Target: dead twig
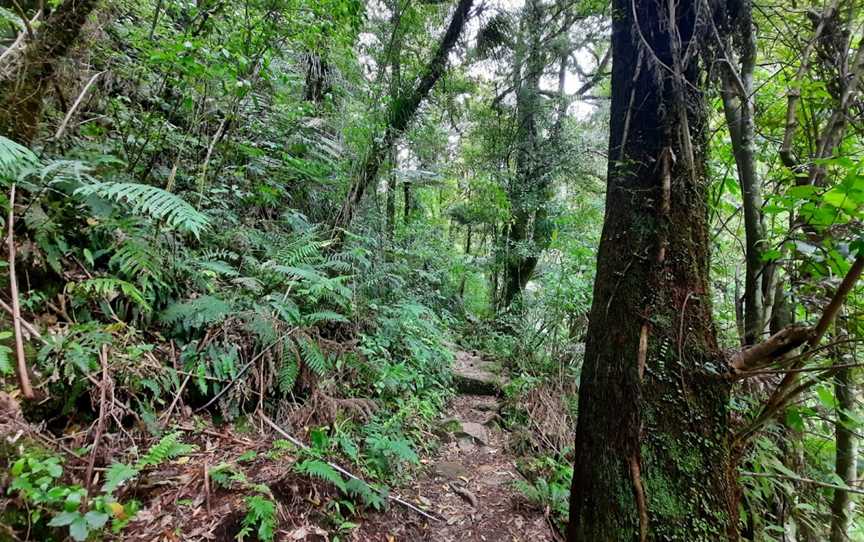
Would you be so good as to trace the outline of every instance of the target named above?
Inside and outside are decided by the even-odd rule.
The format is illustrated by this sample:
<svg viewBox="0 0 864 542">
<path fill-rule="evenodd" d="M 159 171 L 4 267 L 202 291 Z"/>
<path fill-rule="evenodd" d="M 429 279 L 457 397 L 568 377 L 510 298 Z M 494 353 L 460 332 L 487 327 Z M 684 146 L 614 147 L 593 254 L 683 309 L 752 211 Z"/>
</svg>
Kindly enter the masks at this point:
<svg viewBox="0 0 864 542">
<path fill-rule="evenodd" d="M 62 136 L 71 118 L 83 100 L 89 89 L 98 78 L 100 76 L 106 72 L 102 71 L 94 74 L 88 81 L 75 101 L 72 106 L 68 111 L 53 137 L 54 140 L 59 140 Z"/>
<path fill-rule="evenodd" d="M 169 419 L 185 388 L 191 378 L 192 374 L 191 373 L 187 373 L 186 377 L 177 391 L 168 409 L 163 416 L 163 418 L 166 422 Z"/>
<path fill-rule="evenodd" d="M 7 237 L 10 292 L 12 307 L 13 326 L 17 361 L 17 371 L 22 394 L 27 399 L 32 400 L 35 396 L 29 378 L 23 344 L 23 337 L 20 312 L 20 303 L 18 286 L 15 268 L 16 250 L 14 239 L 14 209 L 16 185 L 12 183 L 9 199 L 9 208 L 7 224 L 8 232 Z"/>
<path fill-rule="evenodd" d="M 108 359 L 108 346 L 103 344 L 100 355 L 100 359 L 102 368 L 102 380 L 100 386 L 100 404 L 99 417 L 97 422 L 96 431 L 85 476 L 85 492 L 88 498 L 90 495 L 96 458 L 105 428 L 105 422 L 108 409 L 107 391 L 109 386 Z M 86 500 L 82 503 L 82 507 L 86 507 Z"/>
</svg>

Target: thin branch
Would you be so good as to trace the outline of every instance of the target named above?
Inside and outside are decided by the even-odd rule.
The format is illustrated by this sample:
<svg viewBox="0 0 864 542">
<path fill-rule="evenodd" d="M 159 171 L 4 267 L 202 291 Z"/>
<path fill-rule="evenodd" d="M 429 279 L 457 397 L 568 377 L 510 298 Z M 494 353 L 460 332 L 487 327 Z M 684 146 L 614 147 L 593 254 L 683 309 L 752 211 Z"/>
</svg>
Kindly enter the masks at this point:
<svg viewBox="0 0 864 542">
<path fill-rule="evenodd" d="M 12 305 L 13 324 L 17 363 L 17 371 L 22 394 L 27 399 L 33 399 L 35 396 L 30 382 L 23 344 L 23 336 L 21 323 L 19 291 L 15 267 L 16 251 L 14 236 L 14 210 L 16 186 L 13 182 L 10 190 L 7 226 L 8 230 L 7 237 L 10 294 Z"/>
<path fill-rule="evenodd" d="M 851 487 L 828 483 L 808 478 L 775 473 L 758 473 L 746 471 L 742 471 L 738 474 L 745 477 L 762 478 L 776 478 L 790 480 L 815 485 L 820 487 L 860 494 L 864 494 L 864 490 Z"/>
<path fill-rule="evenodd" d="M 259 411 L 258 413 L 261 419 L 276 432 L 290 442 L 301 449 L 308 450 L 309 448 L 306 444 L 292 436 L 277 425 L 267 416 L 263 412 Z M 439 522 L 444 520 L 431 514 L 394 495 L 390 493 L 378 492 L 383 496 L 405 507 L 410 509 L 427 518 L 434 521 Z M 338 465 L 331 462 L 327 462 L 328 465 L 342 474 L 352 479 L 365 483 L 365 481 Z"/>
<path fill-rule="evenodd" d="M 108 362 L 108 355 L 107 344 L 103 344 L 100 354 L 100 358 L 102 369 L 102 379 L 100 385 L 100 407 L 94 440 L 91 450 L 84 481 L 84 487 L 88 499 L 91 494 L 91 488 L 93 481 L 93 473 L 98 450 L 105 428 L 105 420 L 108 409 L 107 400 L 107 392 L 109 385 Z M 81 504 L 86 507 L 86 502 Z"/>
<path fill-rule="evenodd" d="M 105 71 L 101 71 L 93 75 L 88 81 L 74 103 L 65 116 L 61 124 L 54 135 L 54 140 L 58 140 L 63 135 L 70 120 L 73 115 L 83 100 L 88 91 L 93 84 Z"/>
</svg>

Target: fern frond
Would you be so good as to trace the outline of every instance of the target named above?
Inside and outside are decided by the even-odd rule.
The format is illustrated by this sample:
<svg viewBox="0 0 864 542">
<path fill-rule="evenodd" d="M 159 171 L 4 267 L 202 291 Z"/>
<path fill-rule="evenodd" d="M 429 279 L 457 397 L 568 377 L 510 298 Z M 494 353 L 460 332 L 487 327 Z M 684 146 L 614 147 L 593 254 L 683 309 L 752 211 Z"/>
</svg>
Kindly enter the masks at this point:
<svg viewBox="0 0 864 542">
<path fill-rule="evenodd" d="M 290 393 L 294 388 L 299 371 L 299 367 L 296 359 L 292 356 L 288 354 L 288 348 L 284 348 L 286 353 L 283 355 L 277 377 L 279 391 L 286 395 Z"/>
<path fill-rule="evenodd" d="M 80 293 L 88 296 L 101 298 L 107 301 L 111 301 L 121 294 L 131 300 L 145 311 L 149 312 L 151 308 L 149 304 L 144 297 L 143 293 L 134 285 L 126 281 L 113 277 L 97 277 L 74 283 L 68 283 L 66 289 L 72 293 Z"/>
<path fill-rule="evenodd" d="M 339 322 L 344 323 L 349 322 L 348 318 L 341 314 L 334 311 L 326 310 L 323 310 L 303 315 L 303 322 L 305 326 L 310 327 L 322 322 Z"/>
<path fill-rule="evenodd" d="M 327 361 L 325 356 L 316 342 L 306 337 L 301 336 L 297 340 L 298 345 L 302 353 L 303 361 L 313 372 L 319 376 L 323 376 L 326 371 Z"/>
<path fill-rule="evenodd" d="M 125 202 L 131 205 L 134 213 L 146 215 L 154 219 L 163 221 L 172 227 L 191 232 L 197 237 L 209 223 L 208 218 L 178 196 L 160 188 L 136 183 L 114 182 L 100 182 L 83 186 L 77 189 L 74 194 L 80 196 L 95 196 L 119 203 Z"/>
<path fill-rule="evenodd" d="M 161 320 L 168 324 L 179 326 L 187 330 L 200 328 L 223 321 L 233 310 L 232 306 L 225 301 L 214 296 L 202 296 L 196 299 L 175 303 L 167 307 L 161 314 Z"/>
<path fill-rule="evenodd" d="M 197 450 L 197 446 L 190 444 L 182 443 L 181 438 L 182 432 L 175 432 L 164 436 L 159 442 L 151 447 L 148 451 L 136 464 L 136 468 L 140 469 L 147 466 L 157 466 L 168 460 L 192 453 Z"/>
<path fill-rule="evenodd" d="M 38 157 L 29 149 L 7 138 L 0 136 L 0 179 L 6 182 L 14 182 L 18 180 L 24 170 L 38 164 Z"/>
<path fill-rule="evenodd" d="M 331 483 L 337 487 L 343 492 L 347 491 L 345 483 L 342 477 L 335 469 L 325 462 L 318 460 L 310 459 L 295 464 L 295 469 L 297 472 L 321 479 Z"/>
<path fill-rule="evenodd" d="M 297 325 L 301 320 L 300 311 L 296 304 L 291 299 L 287 297 L 283 299 L 279 296 L 268 295 L 264 299 L 273 310 L 275 315 L 283 321 L 291 325 Z"/>
<path fill-rule="evenodd" d="M 128 240 L 118 248 L 109 261 L 109 265 L 125 277 L 138 280 L 140 284 L 142 277 L 149 277 L 162 284 L 162 276 L 163 264 L 157 251 L 153 250 L 153 247 L 139 240 Z"/>
</svg>

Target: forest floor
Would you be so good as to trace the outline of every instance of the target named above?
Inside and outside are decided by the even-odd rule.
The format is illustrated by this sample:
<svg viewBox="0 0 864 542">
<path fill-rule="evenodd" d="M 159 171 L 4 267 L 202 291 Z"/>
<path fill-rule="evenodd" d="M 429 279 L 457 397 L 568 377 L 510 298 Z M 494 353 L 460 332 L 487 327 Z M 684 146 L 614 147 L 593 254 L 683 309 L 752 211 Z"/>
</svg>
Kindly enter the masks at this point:
<svg viewBox="0 0 864 542">
<path fill-rule="evenodd" d="M 497 378 L 487 363 L 475 355 L 459 351 L 454 369 L 454 376 L 459 389 L 476 392 L 457 395 L 450 403 L 441 424 L 442 446 L 436 456 L 425 460 L 427 469 L 411 485 L 410 493 L 403 489 L 401 496 L 424 507 L 441 518 L 438 522 L 430 521 L 405 508 L 392 507 L 386 513 L 373 515 L 354 532 L 357 540 L 390 542 L 395 540 L 449 542 L 453 541 L 490 542 L 552 541 L 557 539 L 544 512 L 528 506 L 513 482 L 521 477 L 516 468 L 515 459 L 508 451 L 508 435 L 499 425 L 500 404 L 495 394 L 498 387 Z"/>
<path fill-rule="evenodd" d="M 186 418 L 176 425 L 198 451 L 150 472 L 126 491 L 126 497 L 138 500 L 143 506 L 123 532 L 107 536 L 105 540 L 177 542 L 182 541 L 234 541 L 242 528 L 250 488 L 266 486 L 279 505 L 275 541 L 328 541 L 336 539 L 367 542 L 428 541 L 500 541 L 504 542 L 551 541 L 558 539 L 545 512 L 529 505 L 513 482 L 521 477 L 516 467 L 516 457 L 509 451 L 507 431 L 500 427 L 500 383 L 493 367 L 474 354 L 459 352 L 453 375 L 460 393 L 450 401 L 435 432 L 442 442 L 433 455 L 421 458 L 422 469 L 414 479 L 392 492 L 432 516 L 435 520 L 392 502 L 386 511 L 377 513 L 368 511 L 349 519 L 355 526 L 334 534 L 327 512 L 329 503 L 340 501 L 339 491 L 329 483 L 297 474 L 290 466 L 297 460 L 296 450 L 273 447 L 277 438 L 264 423 L 252 422 L 253 427 L 217 426 L 203 418 Z M 16 429 L 37 436 L 40 429 L 26 423 L 17 408 L 5 408 L 0 401 L 0 415 L 14 418 Z M 222 469 L 231 481 L 229 485 L 216 485 L 213 472 Z"/>
</svg>

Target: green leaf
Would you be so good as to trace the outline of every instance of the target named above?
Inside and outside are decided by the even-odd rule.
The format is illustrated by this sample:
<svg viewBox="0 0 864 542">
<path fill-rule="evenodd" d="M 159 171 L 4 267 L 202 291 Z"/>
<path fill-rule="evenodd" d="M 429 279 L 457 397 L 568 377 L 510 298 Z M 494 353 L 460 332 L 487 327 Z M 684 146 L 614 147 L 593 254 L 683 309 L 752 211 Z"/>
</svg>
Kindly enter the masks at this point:
<svg viewBox="0 0 864 542">
<path fill-rule="evenodd" d="M 833 410 L 836 406 L 836 400 L 832 391 L 828 386 L 824 385 L 817 388 L 816 389 L 817 396 L 822 405 L 829 409 Z"/>
<path fill-rule="evenodd" d="M 60 527 L 69 525 L 73 523 L 77 519 L 81 518 L 81 514 L 76 511 L 71 512 L 62 512 L 53 517 L 49 522 L 48 525 L 52 527 Z"/>
<path fill-rule="evenodd" d="M 75 541 L 79 542 L 84 542 L 89 535 L 90 529 L 87 520 L 79 515 L 79 517 L 73 521 L 69 527 L 70 534 Z"/>
<path fill-rule="evenodd" d="M 109 518 L 108 514 L 102 512 L 94 511 L 88 511 L 84 516 L 87 523 L 92 529 L 101 529 L 107 522 Z"/>
</svg>

